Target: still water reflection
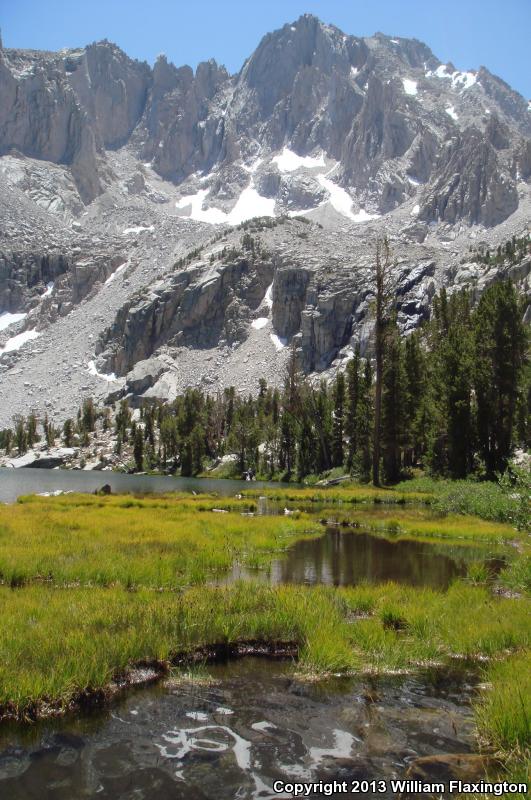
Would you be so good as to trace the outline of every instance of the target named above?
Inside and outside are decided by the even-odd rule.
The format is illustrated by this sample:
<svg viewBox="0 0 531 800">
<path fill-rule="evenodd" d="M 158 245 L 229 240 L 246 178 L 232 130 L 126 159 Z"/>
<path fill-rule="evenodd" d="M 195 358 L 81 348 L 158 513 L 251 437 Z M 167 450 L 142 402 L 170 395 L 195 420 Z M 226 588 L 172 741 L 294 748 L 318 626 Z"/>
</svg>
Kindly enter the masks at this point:
<svg viewBox="0 0 531 800">
<path fill-rule="evenodd" d="M 335 528 L 328 528 L 322 537 L 297 542 L 280 557 L 273 561 L 269 570 L 261 571 L 235 565 L 230 574 L 219 579 L 218 583 L 232 582 L 238 579 L 253 578 L 273 584 L 321 584 L 333 586 L 352 586 L 362 582 L 377 583 L 390 581 L 410 585 L 431 587 L 437 589 L 446 589 L 454 579 L 467 575 L 467 564 L 474 560 L 486 561 L 492 574 L 498 572 L 505 563 L 503 559 L 488 558 L 486 549 L 448 544 L 439 545 L 404 539 L 389 539 L 363 531 L 346 531 Z"/>
</svg>

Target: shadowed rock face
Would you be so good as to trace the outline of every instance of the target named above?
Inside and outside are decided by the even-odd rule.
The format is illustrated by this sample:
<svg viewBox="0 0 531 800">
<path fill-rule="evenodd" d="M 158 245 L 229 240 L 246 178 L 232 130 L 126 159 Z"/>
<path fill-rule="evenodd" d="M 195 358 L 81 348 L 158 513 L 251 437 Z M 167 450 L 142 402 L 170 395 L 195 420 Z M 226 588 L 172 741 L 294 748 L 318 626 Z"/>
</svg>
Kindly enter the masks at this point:
<svg viewBox="0 0 531 800">
<path fill-rule="evenodd" d="M 147 97 L 148 89 L 152 82 L 152 73 L 147 64 L 138 62 L 128 58 L 118 47 L 106 42 L 92 44 L 87 47 L 80 56 L 67 59 L 64 64 L 68 79 L 76 94 L 78 101 L 85 109 L 104 147 L 115 148 L 125 143 L 142 115 Z"/>
<path fill-rule="evenodd" d="M 69 259 L 60 253 L 49 253 L 45 255 L 39 253 L 0 251 L 0 307 L 1 311 L 14 312 L 29 305 L 38 300 L 39 295 L 45 292 L 47 284 L 54 281 L 69 270 Z"/>
<path fill-rule="evenodd" d="M 139 361 L 149 358 L 155 350 L 165 344 L 190 345 L 200 348 L 214 347 L 222 337 L 230 343 L 244 337 L 251 310 L 258 307 L 273 276 L 273 265 L 269 262 L 256 262 L 251 265 L 246 259 L 238 259 L 232 263 L 208 270 L 204 263 L 171 278 L 147 296 L 134 298 L 120 309 L 112 326 L 102 333 L 97 350 L 104 353 L 102 360 L 109 371 L 124 375 Z"/>
</svg>

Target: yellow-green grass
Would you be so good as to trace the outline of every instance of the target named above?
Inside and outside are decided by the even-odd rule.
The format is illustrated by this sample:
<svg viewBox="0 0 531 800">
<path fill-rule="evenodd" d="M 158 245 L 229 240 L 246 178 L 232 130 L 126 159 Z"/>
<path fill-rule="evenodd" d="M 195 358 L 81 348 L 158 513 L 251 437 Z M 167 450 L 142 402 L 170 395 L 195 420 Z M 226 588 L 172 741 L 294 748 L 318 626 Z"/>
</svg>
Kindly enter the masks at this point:
<svg viewBox="0 0 531 800">
<path fill-rule="evenodd" d="M 501 599 L 493 596 L 489 589 L 456 582 L 445 593 L 426 588 L 417 588 L 394 584 L 345 588 L 339 593 L 356 622 L 351 626 L 349 639 L 354 650 L 367 668 L 400 669 L 414 663 L 440 662 L 455 656 L 473 659 L 483 656 L 490 657 L 518 648 L 528 646 L 531 635 L 528 601 L 523 599 Z"/>
<path fill-rule="evenodd" d="M 12 585 L 19 585 L 31 580 L 46 580 L 59 584 L 146 586 L 158 588 L 176 588 L 203 581 L 228 569 L 237 561 L 254 567 L 267 564 L 273 553 L 286 548 L 293 540 L 323 533 L 319 524 L 303 513 L 295 517 L 247 517 L 235 512 L 219 513 L 201 510 L 219 504 L 204 498 L 166 498 L 98 497 L 75 494 L 53 498 L 29 498 L 19 503 L 0 507 L 0 579 Z"/>
<path fill-rule="evenodd" d="M 486 673 L 487 687 L 481 701 L 476 706 L 476 716 L 478 729 L 485 741 L 498 751 L 518 750 L 523 751 L 531 747 L 531 651 L 514 655 L 505 661 L 491 664 Z"/>
<path fill-rule="evenodd" d="M 486 687 L 481 698 L 475 705 L 476 725 L 484 746 L 496 752 L 505 764 L 505 769 L 499 778 L 515 783 L 529 783 L 531 775 L 531 652 L 527 651 L 512 656 L 505 661 L 496 661 L 490 664 L 486 671 Z M 523 798 L 527 795 L 520 793 L 511 796 L 515 798 Z M 494 795 L 482 795 L 487 799 Z"/>
<path fill-rule="evenodd" d="M 0 580 L 11 585 L 20 585 L 32 580 L 48 581 L 57 584 L 146 586 L 157 588 L 177 588 L 200 582 L 221 574 L 237 562 L 253 567 L 266 566 L 274 554 L 298 540 L 323 533 L 315 516 L 301 512 L 290 516 L 241 516 L 250 506 L 249 499 L 183 496 L 143 497 L 121 496 L 100 497 L 72 494 L 48 498 L 34 496 L 23 498 L 17 504 L 0 507 Z M 378 532 L 402 537 L 452 541 L 500 543 L 517 535 L 508 525 L 458 515 L 434 518 L 425 508 L 412 511 L 378 507 L 362 511 L 339 511 L 340 517 Z M 216 508 L 228 513 L 215 513 Z M 319 515 L 326 517 L 326 510 Z"/>
<path fill-rule="evenodd" d="M 525 488 L 525 478 L 522 470 L 522 479 L 509 489 L 497 482 L 487 481 L 436 479 L 424 477 L 402 482 L 395 487 L 396 492 L 431 494 L 433 507 L 445 513 L 459 513 L 472 514 L 484 518 L 508 523 L 528 531 L 531 531 L 531 499 L 529 495 L 529 488 Z"/>
<path fill-rule="evenodd" d="M 339 590 L 323 587 L 271 587 L 249 581 L 224 587 L 202 586 L 179 592 L 161 592 L 145 589 L 129 592 L 121 587 L 59 588 L 32 585 L 14 590 L 0 586 L 0 706 L 10 703 L 19 712 L 40 701 L 61 699 L 65 704 L 79 689 L 103 687 L 118 673 L 137 662 L 147 660 L 170 661 L 175 653 L 190 651 L 201 646 L 251 640 L 267 642 L 296 642 L 300 649 L 300 668 L 312 671 L 393 670 L 410 668 L 422 663 L 443 662 L 452 657 L 497 656 L 527 645 L 529 636 L 528 604 L 521 599 L 495 599 L 485 589 L 456 584 L 446 593 L 423 589 L 406 588 L 391 584 Z"/>
<path fill-rule="evenodd" d="M 365 511 L 351 511 L 336 517 L 373 530 L 398 535 L 409 535 L 415 538 L 434 539 L 473 540 L 494 543 L 501 543 L 525 537 L 524 533 L 507 524 L 479 518 L 475 516 L 460 514 L 436 515 L 429 511 L 420 509 L 413 512 L 406 509 L 389 510 L 373 509 Z"/>
<path fill-rule="evenodd" d="M 325 504 L 330 503 L 380 503 L 385 504 L 430 503 L 434 495 L 426 492 L 415 492 L 397 491 L 393 489 L 377 488 L 364 484 L 348 484 L 347 486 L 294 488 L 286 487 L 256 489 L 252 488 L 243 490 L 242 494 L 247 497 L 254 497 L 263 496 L 271 499 L 288 502 L 313 503 Z"/>
<path fill-rule="evenodd" d="M 302 588 L 280 587 L 275 590 L 249 582 L 225 587 L 195 587 L 183 593 L 153 591 L 144 589 L 131 593 L 121 588 L 58 588 L 31 586 L 16 590 L 0 587 L 0 612 L 4 623 L 0 627 L 0 706 L 11 703 L 20 710 L 43 698 L 60 698 L 66 702 L 79 689 L 105 686 L 114 674 L 141 660 L 167 660 L 174 654 L 210 644 L 231 643 L 249 639 L 267 642 L 296 641 L 301 647 L 303 661 L 321 670 L 353 667 L 356 661 L 348 643 L 346 623 L 334 593 L 323 588 L 310 592 Z"/>
</svg>

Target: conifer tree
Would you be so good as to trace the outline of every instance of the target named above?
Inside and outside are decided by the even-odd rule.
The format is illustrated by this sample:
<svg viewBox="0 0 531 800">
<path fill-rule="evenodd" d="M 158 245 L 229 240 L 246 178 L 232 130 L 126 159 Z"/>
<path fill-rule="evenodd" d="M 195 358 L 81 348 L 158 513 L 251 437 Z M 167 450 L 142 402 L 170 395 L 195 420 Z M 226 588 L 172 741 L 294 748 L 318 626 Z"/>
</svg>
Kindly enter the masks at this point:
<svg viewBox="0 0 531 800">
<path fill-rule="evenodd" d="M 73 420 L 69 418 L 64 421 L 63 427 L 63 440 L 64 446 L 69 448 L 72 446 L 73 440 L 74 427 Z"/>
<path fill-rule="evenodd" d="M 385 343 L 390 320 L 394 295 L 393 287 L 391 253 L 387 239 L 377 242 L 374 271 L 375 315 L 374 349 L 375 357 L 375 386 L 372 473 L 372 479 L 375 486 L 380 485 L 381 428 L 383 375 Z"/>
<path fill-rule="evenodd" d="M 332 442 L 332 420 L 331 405 L 326 382 L 324 380 L 320 382 L 319 392 L 315 392 L 311 389 L 305 393 L 304 397 L 307 408 L 307 413 L 311 416 L 316 435 L 317 453 L 315 459 L 315 470 L 319 473 L 329 470 L 332 464 L 331 460 Z"/>
<path fill-rule="evenodd" d="M 93 399 L 92 398 L 88 398 L 83 401 L 82 412 L 82 425 L 85 431 L 89 432 L 93 432 L 95 428 L 95 424 L 96 416 Z"/>
<path fill-rule="evenodd" d="M 373 374 L 370 362 L 367 358 L 365 362 L 362 381 L 360 383 L 360 392 L 359 401 L 357 407 L 357 435 L 358 449 L 357 458 L 359 474 L 361 480 L 366 481 L 370 480 L 373 459 L 371 447 L 373 441 L 372 434 L 374 423 L 374 409 L 372 399 L 372 392 Z"/>
<path fill-rule="evenodd" d="M 15 418 L 15 442 L 19 456 L 27 452 L 28 446 L 27 435 L 25 421 L 23 416 L 19 416 Z"/>
<path fill-rule="evenodd" d="M 142 471 L 143 467 L 144 455 L 144 436 L 142 428 L 137 425 L 134 435 L 133 452 L 135 464 L 136 471 Z"/>
<path fill-rule="evenodd" d="M 360 384 L 361 378 L 360 371 L 361 363 L 359 347 L 357 347 L 353 358 L 349 360 L 346 371 L 347 377 L 347 387 L 346 391 L 347 401 L 345 428 L 345 433 L 348 441 L 347 466 L 348 470 L 352 471 L 356 454 L 358 449 L 358 426 L 357 412 L 360 395 Z"/>
<path fill-rule="evenodd" d="M 518 388 L 526 358 L 527 332 L 521 320 L 522 314 L 515 289 L 510 281 L 502 281 L 493 284 L 484 291 L 474 315 L 475 351 L 475 364 L 474 379 L 477 403 L 477 423 L 479 450 L 486 467 L 487 476 L 493 478 L 497 472 L 504 471 L 512 451 L 518 394 Z"/>
<path fill-rule="evenodd" d="M 31 411 L 27 419 L 27 432 L 26 436 L 27 440 L 27 443 L 30 448 L 35 444 L 39 437 L 37 435 L 37 418 L 34 411 Z"/>
<path fill-rule="evenodd" d="M 474 441 L 474 425 L 472 403 L 472 373 L 474 356 L 469 297 L 466 292 L 455 293 L 449 299 L 443 287 L 433 304 L 433 316 L 428 333 L 429 350 L 428 367 L 429 386 L 428 391 L 429 424 L 427 461 L 433 474 L 443 474 L 455 478 L 464 478 L 471 470 Z"/>
<path fill-rule="evenodd" d="M 297 449 L 298 457 L 297 462 L 298 476 L 299 480 L 313 472 L 315 468 L 315 440 L 310 416 L 307 408 L 299 421 L 297 444 Z"/>
<path fill-rule="evenodd" d="M 332 467 L 339 467 L 343 465 L 344 461 L 343 435 L 344 431 L 344 415 L 345 393 L 345 380 L 344 375 L 341 371 L 336 378 L 333 394 L 334 409 L 333 414 L 332 458 Z"/>
<path fill-rule="evenodd" d="M 403 364 L 402 349 L 399 332 L 396 321 L 389 325 L 386 338 L 382 380 L 382 415 L 381 432 L 383 463 L 385 480 L 390 484 L 399 481 L 401 468 L 401 451 L 403 440 L 403 429 L 405 394 L 405 377 Z"/>
<path fill-rule="evenodd" d="M 427 419 L 425 393 L 426 386 L 425 359 L 421 346 L 419 332 L 415 331 L 405 339 L 404 360 L 405 381 L 403 422 L 404 430 L 404 466 L 409 467 L 414 465 L 426 449 L 426 431 Z"/>
</svg>

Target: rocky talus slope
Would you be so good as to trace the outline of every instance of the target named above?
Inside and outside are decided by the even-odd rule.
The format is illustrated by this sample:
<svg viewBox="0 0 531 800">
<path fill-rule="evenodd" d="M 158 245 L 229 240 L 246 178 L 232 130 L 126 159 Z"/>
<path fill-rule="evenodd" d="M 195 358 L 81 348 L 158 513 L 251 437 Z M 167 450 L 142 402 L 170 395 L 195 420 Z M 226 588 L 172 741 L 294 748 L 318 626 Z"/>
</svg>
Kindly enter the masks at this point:
<svg viewBox="0 0 531 800">
<path fill-rule="evenodd" d="M 161 56 L 153 67 L 136 61 L 107 41 L 57 53 L 0 49 L 0 426 L 11 424 L 13 414 L 35 410 L 60 420 L 73 413 L 83 396 L 171 397 L 188 385 L 254 391 L 260 376 L 276 383 L 293 344 L 304 372 L 327 375 L 340 368 L 358 343 L 364 352 L 371 348 L 371 268 L 376 238 L 388 235 L 392 248 L 399 323 L 406 333 L 429 316 L 432 298 L 443 284 L 451 291 L 466 285 L 478 295 L 492 281 L 508 273 L 524 294 L 530 291 L 530 258 L 486 267 L 474 257 L 530 230 L 531 116 L 529 103 L 484 67 L 464 72 L 441 62 L 420 41 L 384 36 L 356 38 L 307 15 L 265 37 L 236 76 L 210 60 L 193 69 L 175 66 Z"/>
</svg>

